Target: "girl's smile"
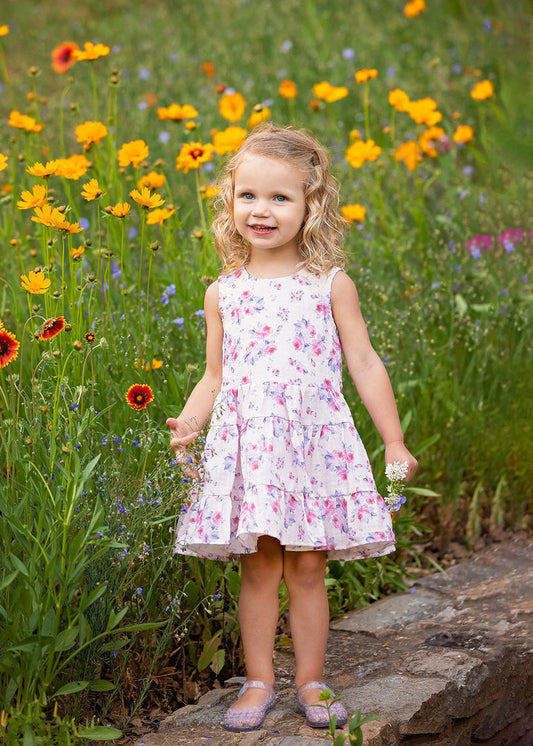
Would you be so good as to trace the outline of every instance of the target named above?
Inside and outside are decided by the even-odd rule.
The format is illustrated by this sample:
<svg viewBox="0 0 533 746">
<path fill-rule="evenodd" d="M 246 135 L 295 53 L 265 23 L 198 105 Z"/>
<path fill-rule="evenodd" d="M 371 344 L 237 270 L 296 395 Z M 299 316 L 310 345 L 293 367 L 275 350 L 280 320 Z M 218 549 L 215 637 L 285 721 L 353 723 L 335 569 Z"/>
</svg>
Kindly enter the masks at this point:
<svg viewBox="0 0 533 746">
<path fill-rule="evenodd" d="M 252 250 L 275 252 L 277 256 L 287 253 L 298 255 L 298 236 L 303 224 L 306 212 L 303 174 L 299 169 L 281 160 L 251 155 L 246 158 L 237 169 L 235 175 L 234 200 L 234 219 L 237 230 L 251 245 Z"/>
</svg>

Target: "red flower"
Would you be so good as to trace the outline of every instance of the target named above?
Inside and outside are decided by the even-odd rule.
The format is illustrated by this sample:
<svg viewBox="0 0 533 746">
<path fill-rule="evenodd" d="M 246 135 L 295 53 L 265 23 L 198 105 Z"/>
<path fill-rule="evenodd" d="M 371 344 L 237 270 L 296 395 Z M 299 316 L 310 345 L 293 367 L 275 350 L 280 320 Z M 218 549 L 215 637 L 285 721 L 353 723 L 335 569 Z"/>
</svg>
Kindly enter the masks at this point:
<svg viewBox="0 0 533 746">
<path fill-rule="evenodd" d="M 0 367 L 4 367 L 16 359 L 20 345 L 20 342 L 16 339 L 15 335 L 4 328 L 0 328 Z"/>
<path fill-rule="evenodd" d="M 152 390 L 150 386 L 146 384 L 133 384 L 128 390 L 125 397 L 132 409 L 139 410 L 146 408 L 147 404 L 151 402 L 154 398 Z"/>
<path fill-rule="evenodd" d="M 39 335 L 39 340 L 47 340 L 51 339 L 64 330 L 66 325 L 66 321 L 64 317 L 60 315 L 60 317 L 53 318 L 45 322 L 43 326 Z"/>
<path fill-rule="evenodd" d="M 55 72 L 64 73 L 77 61 L 74 57 L 74 51 L 78 50 L 78 46 L 75 42 L 65 41 L 56 47 L 52 52 L 52 66 Z"/>
</svg>

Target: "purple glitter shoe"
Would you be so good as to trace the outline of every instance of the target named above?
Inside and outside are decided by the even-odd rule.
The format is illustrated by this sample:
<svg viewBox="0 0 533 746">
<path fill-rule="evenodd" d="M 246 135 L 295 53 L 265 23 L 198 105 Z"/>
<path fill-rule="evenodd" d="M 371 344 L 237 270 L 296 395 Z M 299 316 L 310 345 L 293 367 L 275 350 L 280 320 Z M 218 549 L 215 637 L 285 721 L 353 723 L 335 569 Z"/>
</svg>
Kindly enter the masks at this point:
<svg viewBox="0 0 533 746">
<path fill-rule="evenodd" d="M 298 690 L 298 711 L 305 715 L 308 725 L 315 728 L 324 728 L 329 726 L 329 722 L 328 713 L 325 702 L 320 701 L 319 703 L 309 704 L 304 701 L 301 696 L 303 693 L 311 689 L 317 689 L 330 692 L 331 698 L 335 697 L 334 693 L 322 682 L 316 681 L 311 681 L 301 686 Z M 347 712 L 343 705 L 337 701 L 330 705 L 330 715 L 336 715 L 337 718 L 336 725 L 341 726 L 347 722 L 348 718 Z"/>
<path fill-rule="evenodd" d="M 261 681 L 246 681 L 239 692 L 238 699 L 250 688 L 257 688 L 262 689 L 268 692 L 268 697 L 266 701 L 256 706 L 244 709 L 238 709 L 232 706 L 227 711 L 224 717 L 223 724 L 225 729 L 234 732 L 252 731 L 261 727 L 267 713 L 274 707 L 275 701 L 275 696 L 273 688 Z"/>
</svg>

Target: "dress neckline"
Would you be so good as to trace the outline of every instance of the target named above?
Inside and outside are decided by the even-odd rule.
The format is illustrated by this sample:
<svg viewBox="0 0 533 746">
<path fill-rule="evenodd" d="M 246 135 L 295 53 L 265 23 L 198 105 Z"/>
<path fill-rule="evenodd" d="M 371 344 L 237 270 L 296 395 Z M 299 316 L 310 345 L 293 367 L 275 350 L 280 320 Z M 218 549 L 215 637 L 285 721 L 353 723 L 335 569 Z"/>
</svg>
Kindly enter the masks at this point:
<svg viewBox="0 0 533 746">
<path fill-rule="evenodd" d="M 299 270 L 297 270 L 291 274 L 274 277 L 258 277 L 253 275 L 247 270 L 246 266 L 243 266 L 243 270 L 248 277 L 254 280 L 264 280 L 273 282 L 281 280 L 290 279 L 295 277 L 299 274 Z"/>
</svg>

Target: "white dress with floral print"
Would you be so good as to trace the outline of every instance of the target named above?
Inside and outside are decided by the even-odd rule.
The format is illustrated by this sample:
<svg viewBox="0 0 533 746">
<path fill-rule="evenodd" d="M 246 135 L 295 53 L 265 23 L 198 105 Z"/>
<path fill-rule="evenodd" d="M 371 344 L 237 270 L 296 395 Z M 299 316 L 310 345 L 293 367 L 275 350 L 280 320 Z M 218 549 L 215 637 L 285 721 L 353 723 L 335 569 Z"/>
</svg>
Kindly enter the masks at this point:
<svg viewBox="0 0 533 746">
<path fill-rule="evenodd" d="M 342 393 L 342 363 L 340 343 L 331 310 L 331 285 L 338 266 L 327 274 L 312 274 L 304 270 L 294 275 L 273 279 L 259 279 L 242 269 L 218 278 L 219 304 L 223 325 L 223 383 L 215 404 L 203 456 L 202 477 L 178 524 L 175 552 L 225 560 L 257 550 L 257 538 L 263 535 L 275 536 L 288 551 L 326 550 L 330 559 L 348 560 L 387 554 L 395 549 L 391 517 L 376 488 L 368 458 Z"/>
</svg>

